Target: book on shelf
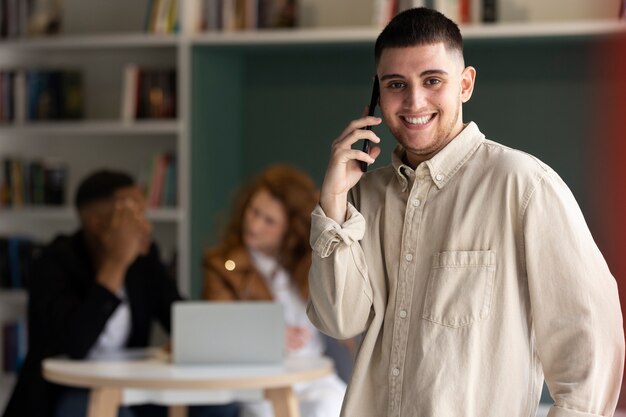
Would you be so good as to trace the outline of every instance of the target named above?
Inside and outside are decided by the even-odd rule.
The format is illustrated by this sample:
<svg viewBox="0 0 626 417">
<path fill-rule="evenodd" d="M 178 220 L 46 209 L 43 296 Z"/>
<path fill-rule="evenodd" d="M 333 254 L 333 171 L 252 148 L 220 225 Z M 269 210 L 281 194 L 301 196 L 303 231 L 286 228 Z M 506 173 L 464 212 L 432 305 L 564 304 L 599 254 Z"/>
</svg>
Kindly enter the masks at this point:
<svg viewBox="0 0 626 417">
<path fill-rule="evenodd" d="M 289 28 L 297 26 L 297 4 L 295 0 L 196 0 L 190 12 L 189 19 L 192 32 L 207 31 L 235 31 L 280 28 Z"/>
<path fill-rule="evenodd" d="M 0 38 L 9 39 L 20 38 L 30 36 L 37 36 L 54 34 L 59 32 L 61 24 L 61 2 L 54 0 L 0 0 Z"/>
<path fill-rule="evenodd" d="M 60 162 L 46 161 L 36 159 L 28 160 L 16 157 L 5 157 L 2 161 L 2 170 L 0 170 L 0 206 L 11 207 L 36 206 L 60 206 L 65 204 L 65 197 L 68 179 L 68 168 L 66 164 Z"/>
<path fill-rule="evenodd" d="M 497 14 L 497 0 L 482 0 L 482 23 L 492 23 L 498 21 Z"/>
<path fill-rule="evenodd" d="M 27 121 L 58 120 L 79 119 L 83 117 L 83 98 L 82 75 L 79 71 L 63 70 L 28 70 L 26 73 Z"/>
<path fill-rule="evenodd" d="M 175 33 L 179 31 L 178 15 L 179 5 L 177 0 L 149 0 L 147 5 L 144 22 L 144 30 L 151 33 L 164 34 Z"/>
<path fill-rule="evenodd" d="M 25 358 L 27 349 L 27 333 L 25 320 L 17 320 L 9 322 L 2 322 L 2 344 L 1 348 L 2 354 L 2 369 L 4 373 L 15 373 L 19 371 Z"/>
<path fill-rule="evenodd" d="M 14 73 L 5 71 L 0 71 L 0 121 L 4 122 L 13 120 L 14 116 L 14 96 L 12 93 Z"/>
<path fill-rule="evenodd" d="M 177 82 L 175 69 L 159 69 L 143 67 L 135 64 L 127 64 L 124 70 L 122 92 L 121 119 L 127 123 L 139 119 L 172 119 L 177 117 Z"/>
<path fill-rule="evenodd" d="M 153 156 L 148 185 L 146 184 L 146 198 L 149 208 L 171 207 L 175 207 L 177 202 L 177 160 L 175 154 L 171 152 L 159 152 Z"/>
<path fill-rule="evenodd" d="M 82 119 L 84 106 L 83 99 L 83 90 L 82 73 L 72 70 L 21 70 L 0 70 L 0 122 L 21 124 L 27 121 L 60 120 Z"/>
<path fill-rule="evenodd" d="M 411 8 L 424 7 L 439 11 L 458 24 L 485 22 L 492 22 L 497 20 L 496 11 L 496 0 L 374 0 L 374 24 L 379 27 L 385 26 L 397 13 Z"/>
<path fill-rule="evenodd" d="M 42 244 L 28 237 L 20 236 L 0 236 L 0 288 L 5 289 L 22 289 L 27 287 L 31 276 L 32 266 L 33 261 L 39 254 L 43 246 Z"/>
</svg>

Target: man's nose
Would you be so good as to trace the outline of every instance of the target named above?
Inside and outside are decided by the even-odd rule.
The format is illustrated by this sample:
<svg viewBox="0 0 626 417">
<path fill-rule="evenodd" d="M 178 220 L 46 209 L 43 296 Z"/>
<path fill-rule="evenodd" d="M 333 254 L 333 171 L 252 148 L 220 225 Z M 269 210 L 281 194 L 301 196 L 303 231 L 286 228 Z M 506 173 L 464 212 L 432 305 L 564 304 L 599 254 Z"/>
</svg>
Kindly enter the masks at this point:
<svg viewBox="0 0 626 417">
<path fill-rule="evenodd" d="M 426 94 L 424 90 L 418 86 L 408 86 L 405 94 L 404 101 L 404 105 L 407 109 L 415 111 L 424 108 L 426 105 Z"/>
</svg>

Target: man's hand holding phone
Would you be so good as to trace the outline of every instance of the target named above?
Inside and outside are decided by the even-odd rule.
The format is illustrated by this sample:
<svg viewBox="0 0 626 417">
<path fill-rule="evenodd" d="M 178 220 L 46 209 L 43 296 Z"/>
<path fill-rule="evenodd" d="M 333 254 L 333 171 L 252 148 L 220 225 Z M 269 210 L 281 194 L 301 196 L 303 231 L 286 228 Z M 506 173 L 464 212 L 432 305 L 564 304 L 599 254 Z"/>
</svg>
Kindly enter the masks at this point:
<svg viewBox="0 0 626 417">
<path fill-rule="evenodd" d="M 376 144 L 380 143 L 380 138 L 370 128 L 381 123 L 382 119 L 374 116 L 375 109 L 379 101 L 379 80 L 375 75 L 372 87 L 369 106 L 365 110 L 362 118 L 352 121 L 333 143 L 330 160 L 321 189 L 320 204 L 326 215 L 340 224 L 344 223 L 347 207 L 347 193 L 360 179 L 364 172 L 366 172 L 369 164 L 373 163 L 381 151 L 379 146 L 370 147 L 371 142 Z M 363 140 L 362 150 L 353 149 L 352 146 L 359 140 Z"/>
<path fill-rule="evenodd" d="M 351 148 L 357 141 L 365 139 L 375 144 L 380 143 L 380 138 L 372 131 L 367 129 L 368 126 L 375 126 L 383 122 L 381 118 L 373 116 L 365 116 L 351 122 L 344 130 L 337 139 L 333 141 L 330 160 L 325 175 L 320 194 L 320 204 L 326 215 L 340 224 L 344 223 L 347 207 L 347 193 L 360 179 L 364 173 L 361 168 L 360 162 L 372 164 L 381 152 L 380 147 L 376 146 L 369 147 L 369 154 L 361 150 Z"/>
</svg>

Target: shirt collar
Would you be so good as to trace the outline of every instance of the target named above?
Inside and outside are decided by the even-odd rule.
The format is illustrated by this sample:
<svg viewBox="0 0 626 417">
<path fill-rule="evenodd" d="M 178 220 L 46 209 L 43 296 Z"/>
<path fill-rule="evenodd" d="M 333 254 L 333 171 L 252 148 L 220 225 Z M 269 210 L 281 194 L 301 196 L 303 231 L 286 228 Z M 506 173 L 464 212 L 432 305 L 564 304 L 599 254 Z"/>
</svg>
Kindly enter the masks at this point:
<svg viewBox="0 0 626 417">
<path fill-rule="evenodd" d="M 446 145 L 443 149 L 430 159 L 419 165 L 416 170 L 419 173 L 427 168 L 430 176 L 435 184 L 440 189 L 444 187 L 447 183 L 469 158 L 475 151 L 484 139 L 484 135 L 480 131 L 474 122 L 469 122 L 461 132 Z M 405 151 L 401 145 L 397 145 L 392 155 L 392 164 L 397 177 L 403 191 L 406 191 L 413 170 L 408 165 L 403 162 Z"/>
</svg>

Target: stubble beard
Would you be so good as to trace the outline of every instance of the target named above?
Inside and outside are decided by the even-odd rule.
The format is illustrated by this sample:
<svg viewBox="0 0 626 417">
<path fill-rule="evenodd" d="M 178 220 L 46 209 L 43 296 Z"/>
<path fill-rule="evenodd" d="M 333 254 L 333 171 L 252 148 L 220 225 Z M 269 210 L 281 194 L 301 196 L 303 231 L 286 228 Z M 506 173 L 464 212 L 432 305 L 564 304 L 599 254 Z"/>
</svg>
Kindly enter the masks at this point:
<svg viewBox="0 0 626 417">
<path fill-rule="evenodd" d="M 403 131 L 402 127 L 388 128 L 396 140 L 405 150 L 408 154 L 412 155 L 422 161 L 428 160 L 446 146 L 456 135 L 453 133 L 455 126 L 460 114 L 460 102 L 456 109 L 454 116 L 448 124 L 439 128 L 434 139 L 424 147 L 420 148 L 416 148 L 411 145 L 411 140 L 403 135 Z M 437 117 L 440 117 L 441 113 L 438 113 Z"/>
</svg>

